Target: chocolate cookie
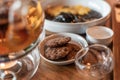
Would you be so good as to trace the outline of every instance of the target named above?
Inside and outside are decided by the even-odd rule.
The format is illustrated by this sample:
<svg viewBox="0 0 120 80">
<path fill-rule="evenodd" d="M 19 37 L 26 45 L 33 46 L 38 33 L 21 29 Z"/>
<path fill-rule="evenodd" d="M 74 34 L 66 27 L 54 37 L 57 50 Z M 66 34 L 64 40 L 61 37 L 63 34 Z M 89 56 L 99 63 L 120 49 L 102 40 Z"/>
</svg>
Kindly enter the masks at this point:
<svg viewBox="0 0 120 80">
<path fill-rule="evenodd" d="M 56 38 L 49 40 L 46 44 L 47 47 L 59 47 L 64 45 L 68 43 L 71 39 L 70 37 L 60 37 Z"/>
<path fill-rule="evenodd" d="M 76 54 L 77 54 L 77 53 L 81 48 L 81 47 L 71 43 L 68 44 L 69 48 L 71 48 L 71 50 L 67 56 L 68 61 L 70 59 L 74 59 Z"/>
<path fill-rule="evenodd" d="M 49 47 L 46 48 L 45 53 L 46 58 L 50 59 L 51 60 L 57 60 L 62 58 L 69 54 L 69 53 L 71 50 L 70 46 L 69 48 L 68 45 L 65 45 L 65 46 L 53 48 Z"/>
</svg>

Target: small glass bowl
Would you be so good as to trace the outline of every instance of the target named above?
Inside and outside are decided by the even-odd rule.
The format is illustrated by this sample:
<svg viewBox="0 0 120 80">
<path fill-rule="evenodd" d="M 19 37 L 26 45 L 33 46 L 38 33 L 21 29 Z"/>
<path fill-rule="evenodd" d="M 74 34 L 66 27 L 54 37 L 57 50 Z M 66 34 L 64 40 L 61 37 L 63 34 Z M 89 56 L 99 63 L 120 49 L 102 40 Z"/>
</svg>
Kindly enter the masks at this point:
<svg viewBox="0 0 120 80">
<path fill-rule="evenodd" d="M 103 78 L 113 70 L 113 65 L 114 63 L 112 51 L 107 47 L 103 45 L 99 44 L 96 44 L 89 46 L 85 48 L 84 48 L 78 52 L 75 58 L 75 62 L 76 66 L 77 69 L 81 76 L 82 75 L 85 79 L 86 80 L 98 80 Z"/>
</svg>

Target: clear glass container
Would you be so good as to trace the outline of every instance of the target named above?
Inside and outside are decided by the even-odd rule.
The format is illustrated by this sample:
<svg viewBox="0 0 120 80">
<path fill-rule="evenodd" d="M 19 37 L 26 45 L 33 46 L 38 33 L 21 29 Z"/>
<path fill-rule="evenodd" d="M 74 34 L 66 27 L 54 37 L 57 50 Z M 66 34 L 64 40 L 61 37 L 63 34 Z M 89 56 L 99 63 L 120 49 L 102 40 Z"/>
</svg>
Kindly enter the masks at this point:
<svg viewBox="0 0 120 80">
<path fill-rule="evenodd" d="M 16 57 L 11 57 L 10 60 L 14 58 L 14 59 L 19 57 L 28 52 L 38 44 L 40 40 L 39 41 L 39 37 L 43 30 L 44 16 L 43 11 L 41 7 L 40 1 L 36 0 L 0 0 L 0 56 L 1 56 L 5 58 L 7 57 L 5 56 L 9 56 L 15 54 L 15 56 Z M 19 52 L 20 50 L 24 50 L 27 52 L 23 53 L 18 53 L 16 55 L 15 52 Z M 0 60 L 1 62 L 1 58 Z"/>
<path fill-rule="evenodd" d="M 82 49 L 83 50 L 79 51 L 75 58 L 75 62 L 76 66 L 77 69 L 80 74 L 81 75 L 83 76 L 83 80 L 100 80 L 102 79 L 107 75 L 113 70 L 114 61 L 112 51 L 107 47 L 103 45 L 97 44 L 93 44 L 95 45 L 92 45 Z"/>
<path fill-rule="evenodd" d="M 29 80 L 35 73 L 38 68 L 38 67 L 40 60 L 40 56 L 38 51 L 38 47 L 35 48 L 35 49 L 30 52 L 25 56 L 16 60 L 10 61 L 5 63 L 4 61 L 4 63 L 0 63 L 0 69 L 1 67 L 0 72 L 0 80 Z M 25 51 L 20 51 L 23 52 Z"/>
<path fill-rule="evenodd" d="M 39 57 L 38 46 L 39 42 L 43 39 L 45 35 L 43 27 L 44 21 L 44 13 L 41 7 L 40 0 L 0 0 L 0 80 L 28 80 L 33 76 L 36 71 L 39 64 L 40 56 Z"/>
</svg>

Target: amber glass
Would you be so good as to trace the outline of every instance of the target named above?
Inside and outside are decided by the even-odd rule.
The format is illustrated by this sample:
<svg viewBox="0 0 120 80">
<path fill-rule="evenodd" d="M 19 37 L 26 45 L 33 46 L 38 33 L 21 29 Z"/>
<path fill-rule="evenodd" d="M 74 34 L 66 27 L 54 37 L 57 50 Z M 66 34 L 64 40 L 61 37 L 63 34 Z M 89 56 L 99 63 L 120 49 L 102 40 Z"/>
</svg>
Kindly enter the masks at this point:
<svg viewBox="0 0 120 80">
<path fill-rule="evenodd" d="M 33 43 L 39 42 L 39 36 L 42 32 L 43 29 L 44 15 L 42 11 L 41 5 L 39 1 L 35 0 L 0 0 L 0 56 L 6 56 L 13 53 L 17 52 L 21 50 L 29 50 L 36 45 Z"/>
<path fill-rule="evenodd" d="M 44 38 L 44 29 L 43 31 L 44 16 L 43 11 L 41 7 L 40 1 L 36 0 L 0 0 L 0 80 L 29 80 L 35 73 L 38 67 L 40 59 L 40 56 L 38 50 L 38 45 L 40 41 Z"/>
</svg>

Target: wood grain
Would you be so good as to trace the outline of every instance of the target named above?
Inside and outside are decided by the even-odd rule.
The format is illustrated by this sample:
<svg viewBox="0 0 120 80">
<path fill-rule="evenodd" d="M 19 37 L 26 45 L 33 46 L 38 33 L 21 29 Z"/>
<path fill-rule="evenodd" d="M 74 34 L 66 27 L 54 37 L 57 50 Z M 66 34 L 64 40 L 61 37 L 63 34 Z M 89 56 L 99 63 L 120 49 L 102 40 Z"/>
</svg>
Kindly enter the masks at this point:
<svg viewBox="0 0 120 80">
<path fill-rule="evenodd" d="M 76 69 L 74 64 L 72 64 L 65 66 L 59 66 L 51 64 L 41 59 L 40 65 L 37 72 L 31 80 L 85 80 L 84 77 L 81 76 Z M 108 76 L 106 76 L 104 80 L 112 80 L 109 74 Z"/>
<path fill-rule="evenodd" d="M 82 76 L 80 76 L 80 75 L 77 71 L 74 64 L 69 65 L 65 66 L 59 66 L 48 63 L 45 61 L 41 59 L 40 65 L 36 73 L 31 80 L 83 80 Z M 119 77 L 120 73 L 120 69 L 119 71 L 120 65 L 120 60 L 119 62 L 120 56 L 120 23 L 116 24 L 116 22 L 114 18 L 114 14 L 112 11 L 112 20 L 110 17 L 110 20 L 106 23 L 108 27 L 112 27 L 115 33 L 113 43 L 113 51 L 115 58 L 115 63 L 114 74 L 111 74 L 107 76 L 104 80 L 112 80 L 112 75 L 114 76 L 114 80 L 120 80 L 120 75 Z M 113 5 L 114 0 L 107 0 L 111 5 L 112 7 Z"/>
<path fill-rule="evenodd" d="M 114 73 L 114 80 L 120 80 L 120 22 L 117 22 L 116 17 L 117 16 L 119 16 L 120 18 L 120 14 L 115 15 L 116 13 L 115 6 L 113 6 L 112 19 L 112 23 L 113 21 L 112 25 L 114 32 L 114 37 L 113 44 L 114 42 L 113 47 L 114 45 L 113 50 L 113 51 L 115 59 Z M 120 9 L 120 8 L 119 7 L 119 9 Z"/>
</svg>

